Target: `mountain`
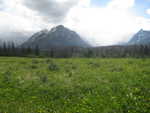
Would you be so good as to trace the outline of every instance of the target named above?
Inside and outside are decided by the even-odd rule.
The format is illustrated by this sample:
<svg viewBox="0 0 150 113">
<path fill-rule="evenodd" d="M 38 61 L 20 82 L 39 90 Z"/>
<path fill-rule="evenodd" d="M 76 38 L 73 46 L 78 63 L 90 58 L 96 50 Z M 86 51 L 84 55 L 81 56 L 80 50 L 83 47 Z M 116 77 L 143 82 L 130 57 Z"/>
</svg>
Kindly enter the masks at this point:
<svg viewBox="0 0 150 113">
<path fill-rule="evenodd" d="M 150 31 L 146 31 L 142 29 L 137 33 L 135 34 L 127 44 L 130 45 L 146 45 L 150 44 Z"/>
<path fill-rule="evenodd" d="M 85 41 L 75 32 L 70 30 L 62 25 L 58 25 L 60 26 L 57 26 L 53 28 L 49 31 L 47 30 L 43 30 L 39 32 L 36 33 L 24 43 L 23 42 L 22 47 L 28 47 L 35 48 L 37 45 L 40 49 L 44 50 L 54 47 L 90 47 L 90 45 Z"/>
</svg>

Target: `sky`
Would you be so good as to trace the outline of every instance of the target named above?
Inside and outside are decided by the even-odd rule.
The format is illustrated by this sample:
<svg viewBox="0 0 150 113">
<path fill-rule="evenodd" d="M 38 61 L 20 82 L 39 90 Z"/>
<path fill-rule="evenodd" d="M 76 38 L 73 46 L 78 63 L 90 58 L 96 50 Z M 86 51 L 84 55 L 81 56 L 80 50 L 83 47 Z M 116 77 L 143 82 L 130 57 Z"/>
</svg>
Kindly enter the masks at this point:
<svg viewBox="0 0 150 113">
<path fill-rule="evenodd" d="M 47 28 L 49 29 L 53 27 L 61 24 L 71 29 L 76 31 L 78 33 L 88 41 L 95 45 L 110 45 L 118 43 L 129 40 L 132 36 L 136 32 L 141 29 L 150 30 L 150 0 L 0 0 L 0 32 L 3 33 L 20 32 L 24 33 L 25 32 L 32 32 L 34 33 L 40 30 Z"/>
</svg>

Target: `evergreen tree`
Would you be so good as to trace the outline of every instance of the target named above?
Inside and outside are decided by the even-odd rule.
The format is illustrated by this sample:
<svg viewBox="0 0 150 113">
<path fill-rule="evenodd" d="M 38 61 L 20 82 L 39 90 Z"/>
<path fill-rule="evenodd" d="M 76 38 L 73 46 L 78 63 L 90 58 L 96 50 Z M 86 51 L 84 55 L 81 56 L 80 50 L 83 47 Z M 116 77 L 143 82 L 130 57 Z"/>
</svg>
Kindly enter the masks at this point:
<svg viewBox="0 0 150 113">
<path fill-rule="evenodd" d="M 40 52 L 39 50 L 39 46 L 37 45 L 36 44 L 35 51 L 35 55 L 38 56 L 39 56 Z"/>
</svg>

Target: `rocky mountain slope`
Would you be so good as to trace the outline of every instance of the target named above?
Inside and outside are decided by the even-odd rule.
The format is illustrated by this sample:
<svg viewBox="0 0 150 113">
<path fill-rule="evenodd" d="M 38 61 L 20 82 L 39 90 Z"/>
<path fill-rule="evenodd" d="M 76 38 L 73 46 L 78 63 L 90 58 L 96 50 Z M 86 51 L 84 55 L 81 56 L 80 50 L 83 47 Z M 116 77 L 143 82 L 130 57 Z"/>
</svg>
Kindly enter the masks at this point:
<svg viewBox="0 0 150 113">
<path fill-rule="evenodd" d="M 135 34 L 127 44 L 132 45 L 149 45 L 150 43 L 150 31 L 146 31 L 142 29 L 137 33 Z"/>
<path fill-rule="evenodd" d="M 49 31 L 50 30 L 43 30 L 39 32 L 36 33 L 24 43 L 23 42 L 22 47 L 28 47 L 35 48 L 37 46 L 41 49 L 48 49 L 54 47 L 90 47 L 90 45 L 85 41 L 75 32 L 70 30 L 62 25 L 58 25 L 60 26 L 57 26 L 53 28 Z"/>
</svg>

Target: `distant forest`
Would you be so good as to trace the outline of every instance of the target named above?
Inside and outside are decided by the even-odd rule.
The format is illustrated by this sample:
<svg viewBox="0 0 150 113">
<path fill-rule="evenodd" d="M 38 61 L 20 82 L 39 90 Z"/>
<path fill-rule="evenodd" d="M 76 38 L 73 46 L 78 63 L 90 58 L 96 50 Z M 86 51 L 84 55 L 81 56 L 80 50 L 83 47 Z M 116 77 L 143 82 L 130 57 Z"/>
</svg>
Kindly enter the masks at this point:
<svg viewBox="0 0 150 113">
<path fill-rule="evenodd" d="M 139 45 L 121 46 L 106 46 L 89 48 L 73 47 L 56 47 L 50 48 L 46 50 L 40 50 L 38 46 L 34 47 L 36 48 L 32 48 L 28 47 L 28 48 L 17 47 L 13 44 L 15 43 L 8 44 L 4 43 L 1 47 L 0 45 L 0 56 L 9 56 L 26 57 L 43 57 L 60 58 L 65 58 L 78 57 L 93 58 L 91 57 L 100 58 L 123 58 L 130 57 L 139 58 L 150 57 L 150 45 Z"/>
</svg>

